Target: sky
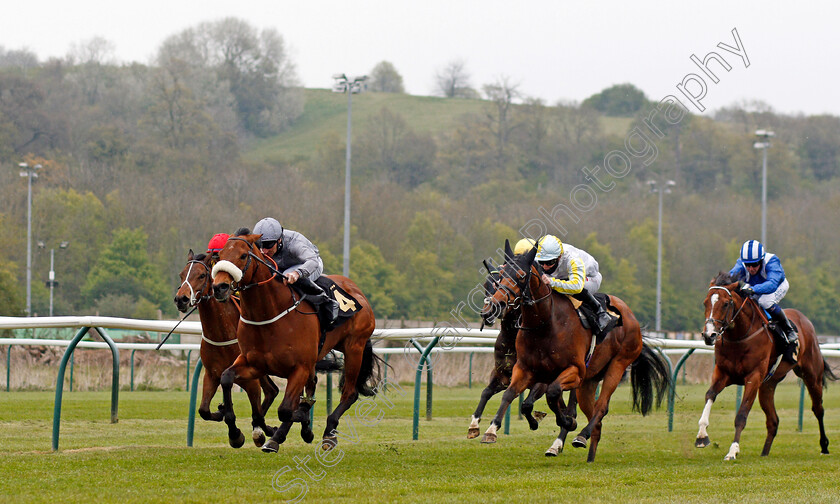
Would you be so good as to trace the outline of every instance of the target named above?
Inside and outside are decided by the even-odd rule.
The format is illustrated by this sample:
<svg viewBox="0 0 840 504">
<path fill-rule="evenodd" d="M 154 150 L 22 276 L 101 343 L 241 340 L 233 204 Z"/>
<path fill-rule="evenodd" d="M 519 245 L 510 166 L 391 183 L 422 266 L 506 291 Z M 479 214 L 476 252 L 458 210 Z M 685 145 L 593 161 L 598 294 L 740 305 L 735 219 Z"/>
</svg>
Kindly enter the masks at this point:
<svg viewBox="0 0 840 504">
<path fill-rule="evenodd" d="M 802 2 L 709 0 L 688 2 L 642 0 L 626 1 L 506 0 L 405 2 L 401 0 L 295 0 L 167 0 L 145 0 L 141 2 L 31 0 L 27 2 L 7 2 L 0 17 L 0 45 L 7 50 L 26 48 L 42 59 L 65 56 L 73 45 L 101 36 L 114 44 L 117 61 L 149 63 L 164 39 L 197 24 L 233 16 L 245 20 L 258 29 L 274 28 L 284 37 L 302 85 L 309 88 L 330 88 L 333 74 L 363 75 L 384 59 L 392 63 L 403 77 L 408 94 L 434 95 L 436 73 L 455 60 L 464 61 L 474 88 L 506 78 L 525 96 L 543 99 L 547 104 L 581 101 L 611 85 L 630 82 L 655 101 L 674 94 L 694 112 L 708 112 L 748 100 L 763 100 L 779 113 L 840 114 L 835 82 L 840 81 L 840 36 L 837 31 L 840 3 L 827 1 Z M 713 51 L 731 68 L 727 72 L 718 61 L 707 61 L 716 83 L 691 60 L 692 55 L 703 61 Z M 745 53 L 745 58 L 717 46 L 722 43 Z M 699 97 L 694 106 L 678 87 L 684 83 L 684 92 Z"/>
</svg>

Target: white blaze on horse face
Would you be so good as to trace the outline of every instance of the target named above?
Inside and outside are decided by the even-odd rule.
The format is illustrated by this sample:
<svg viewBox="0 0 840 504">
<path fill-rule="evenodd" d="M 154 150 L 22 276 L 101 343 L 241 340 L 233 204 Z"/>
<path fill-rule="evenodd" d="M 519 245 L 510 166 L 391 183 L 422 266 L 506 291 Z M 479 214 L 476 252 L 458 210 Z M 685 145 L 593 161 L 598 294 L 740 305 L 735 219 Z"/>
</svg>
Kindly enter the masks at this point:
<svg viewBox="0 0 840 504">
<path fill-rule="evenodd" d="M 189 281 L 191 270 L 194 264 L 191 262 L 185 276 L 185 280 L 183 281 L 181 286 L 188 285 L 190 292 L 190 300 L 189 305 L 193 307 L 196 303 L 196 295 L 192 286 Z"/>
<path fill-rule="evenodd" d="M 708 318 L 712 318 L 714 313 L 714 307 L 720 296 L 716 293 L 713 293 L 710 299 L 710 309 Z M 713 322 L 709 321 L 706 324 L 706 334 L 710 335 L 715 332 L 714 326 Z"/>
<path fill-rule="evenodd" d="M 225 260 L 221 260 L 215 264 L 212 270 L 211 274 L 214 281 L 215 281 L 217 274 L 221 272 L 226 272 L 232 277 L 235 282 L 239 282 L 243 276 L 243 272 L 236 265 L 229 261 Z"/>
<path fill-rule="evenodd" d="M 713 402 L 711 399 L 707 400 L 707 401 L 698 424 L 699 424 L 699 431 L 697 437 L 699 439 L 708 437 L 706 429 L 708 427 L 710 420 L 710 414 Z"/>
</svg>

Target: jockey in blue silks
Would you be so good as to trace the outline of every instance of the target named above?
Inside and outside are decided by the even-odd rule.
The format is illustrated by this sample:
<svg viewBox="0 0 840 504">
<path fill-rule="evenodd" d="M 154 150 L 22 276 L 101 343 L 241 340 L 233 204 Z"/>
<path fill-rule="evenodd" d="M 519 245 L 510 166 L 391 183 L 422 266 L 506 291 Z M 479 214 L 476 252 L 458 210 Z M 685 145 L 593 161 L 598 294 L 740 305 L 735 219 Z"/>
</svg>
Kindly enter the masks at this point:
<svg viewBox="0 0 840 504">
<path fill-rule="evenodd" d="M 779 258 L 774 254 L 766 253 L 762 244 L 756 240 L 749 240 L 742 245 L 739 259 L 730 272 L 730 276 L 742 282 L 741 291 L 756 300 L 760 306 L 768 312 L 780 331 L 784 339 L 785 347 L 783 351 L 783 359 L 796 365 L 799 345 L 795 327 L 786 316 L 778 303 L 783 299 L 789 289 L 789 285 Z"/>
</svg>

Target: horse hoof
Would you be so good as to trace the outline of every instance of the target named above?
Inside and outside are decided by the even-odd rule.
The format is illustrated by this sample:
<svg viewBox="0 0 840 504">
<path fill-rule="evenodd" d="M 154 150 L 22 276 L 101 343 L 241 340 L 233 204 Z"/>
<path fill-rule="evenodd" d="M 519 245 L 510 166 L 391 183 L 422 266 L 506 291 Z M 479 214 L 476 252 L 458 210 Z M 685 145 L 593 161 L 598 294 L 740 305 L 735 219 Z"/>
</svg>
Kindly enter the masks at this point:
<svg viewBox="0 0 840 504">
<path fill-rule="evenodd" d="M 468 433 L 467 439 L 473 439 L 478 437 L 481 431 L 477 428 L 471 428 L 473 427 L 469 428 Z"/>
<path fill-rule="evenodd" d="M 321 448 L 325 451 L 330 451 L 337 446 L 337 438 L 334 436 L 327 436 L 323 438 Z"/>
<path fill-rule="evenodd" d="M 270 439 L 261 447 L 261 450 L 266 453 L 274 453 L 278 452 L 279 448 L 279 444 L 275 441 Z"/>
<path fill-rule="evenodd" d="M 545 456 L 548 457 L 556 457 L 558 456 L 558 452 L 555 448 L 551 447 L 545 452 Z"/>
<path fill-rule="evenodd" d="M 231 447 L 236 448 L 240 448 L 244 445 L 245 441 L 245 439 L 244 434 L 240 431 L 237 438 L 230 438 L 229 441 Z"/>
<path fill-rule="evenodd" d="M 587 444 L 587 439 L 580 435 L 577 435 L 572 442 L 572 446 L 578 448 L 586 448 Z"/>
<path fill-rule="evenodd" d="M 497 435 L 495 434 L 489 433 L 485 433 L 481 440 L 481 443 L 486 444 L 490 444 L 495 443 L 497 439 Z"/>
<path fill-rule="evenodd" d="M 547 413 L 546 412 L 538 411 L 534 411 L 532 415 L 537 422 L 541 422 L 547 415 Z"/>
<path fill-rule="evenodd" d="M 309 430 L 305 432 L 301 430 L 301 438 L 308 444 L 313 442 L 314 438 L 314 433 L 310 430 Z"/>
<path fill-rule="evenodd" d="M 736 460 L 736 456 L 734 455 L 727 454 L 724 458 L 725 461 L 729 461 Z"/>
<path fill-rule="evenodd" d="M 262 447 L 265 443 L 266 439 L 265 435 L 261 429 L 255 429 L 252 433 L 252 438 L 254 443 L 257 448 Z"/>
<path fill-rule="evenodd" d="M 710 438 L 707 436 L 703 437 L 698 437 L 695 441 L 695 447 L 698 448 L 704 448 L 710 445 Z"/>
</svg>

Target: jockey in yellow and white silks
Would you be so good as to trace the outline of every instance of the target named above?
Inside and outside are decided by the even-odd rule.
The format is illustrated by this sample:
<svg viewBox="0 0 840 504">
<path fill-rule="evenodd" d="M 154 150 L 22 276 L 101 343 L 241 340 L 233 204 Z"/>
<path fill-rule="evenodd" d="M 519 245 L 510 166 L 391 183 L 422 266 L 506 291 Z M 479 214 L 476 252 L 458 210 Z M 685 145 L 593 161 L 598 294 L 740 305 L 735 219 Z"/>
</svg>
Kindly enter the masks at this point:
<svg viewBox="0 0 840 504">
<path fill-rule="evenodd" d="M 553 289 L 560 293 L 569 295 L 583 302 L 596 316 L 597 329 L 592 332 L 597 334 L 602 332 L 611 320 L 604 308 L 594 297 L 593 293 L 598 291 L 602 280 L 597 261 L 589 254 L 582 250 L 567 244 L 563 244 L 560 239 L 553 235 L 547 235 L 539 240 L 539 247 L 536 259 L 542 271 L 542 279 Z"/>
</svg>

